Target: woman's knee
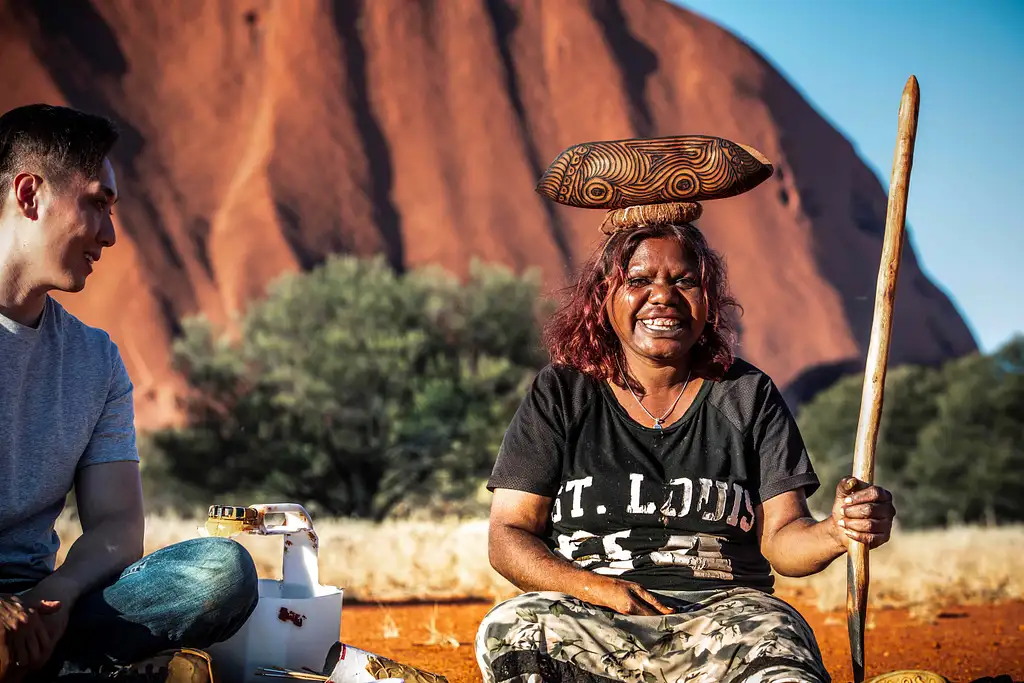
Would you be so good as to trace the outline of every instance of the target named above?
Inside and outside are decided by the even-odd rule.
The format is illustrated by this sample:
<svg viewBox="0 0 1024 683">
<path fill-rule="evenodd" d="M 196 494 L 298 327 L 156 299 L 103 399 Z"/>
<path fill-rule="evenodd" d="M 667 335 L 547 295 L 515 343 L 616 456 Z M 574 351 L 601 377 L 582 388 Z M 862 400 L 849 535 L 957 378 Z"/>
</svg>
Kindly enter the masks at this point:
<svg viewBox="0 0 1024 683">
<path fill-rule="evenodd" d="M 749 667 L 739 676 L 735 679 L 737 683 L 772 683 L 778 681 L 783 681 L 797 683 L 832 683 L 831 677 L 822 665 L 795 658 L 777 657 L 767 657 L 759 660 Z"/>
<path fill-rule="evenodd" d="M 518 610 L 527 609 L 543 609 L 551 606 L 561 601 L 574 599 L 572 597 L 563 593 L 551 591 L 535 591 L 520 594 L 496 604 L 488 613 L 485 618 L 509 612 L 514 613 Z"/>
<path fill-rule="evenodd" d="M 547 614 L 551 612 L 551 607 L 561 601 L 572 598 L 566 594 L 550 591 L 541 591 L 521 594 L 501 602 L 491 608 L 483 618 L 477 630 L 477 643 L 485 644 L 488 638 L 496 637 L 500 638 L 509 631 L 509 627 L 523 620 L 522 614 Z"/>
</svg>

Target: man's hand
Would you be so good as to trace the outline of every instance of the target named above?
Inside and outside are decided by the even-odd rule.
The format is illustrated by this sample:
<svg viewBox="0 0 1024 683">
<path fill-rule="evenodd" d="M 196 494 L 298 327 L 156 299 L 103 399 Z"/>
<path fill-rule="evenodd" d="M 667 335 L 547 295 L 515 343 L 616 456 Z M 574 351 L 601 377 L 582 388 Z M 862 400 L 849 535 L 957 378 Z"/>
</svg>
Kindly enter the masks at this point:
<svg viewBox="0 0 1024 683">
<path fill-rule="evenodd" d="M 0 669 L 6 669 L 5 677 L 33 672 L 41 668 L 52 657 L 53 650 L 67 626 L 67 614 L 59 602 L 46 600 L 34 601 L 15 596 L 0 596 L 0 617 L 3 621 L 5 652 L 0 652 L 0 658 L 9 660 L 0 663 Z"/>
<path fill-rule="evenodd" d="M 18 681 L 23 677 L 13 664 L 13 658 L 8 645 L 9 635 L 21 625 L 27 621 L 27 617 L 24 607 L 19 598 L 9 594 L 0 594 L 0 682 Z"/>
<path fill-rule="evenodd" d="M 870 486 L 851 477 L 846 477 L 838 484 L 831 515 L 834 524 L 833 534 L 848 550 L 854 540 L 861 542 L 871 548 L 881 546 L 889 540 L 896 512 L 891 494 L 888 490 L 874 485 Z"/>
<path fill-rule="evenodd" d="M 23 603 L 19 597 L 8 594 L 0 594 L 0 629 L 7 631 L 15 629 L 18 624 L 26 621 L 25 610 Z"/>
<path fill-rule="evenodd" d="M 644 616 L 654 616 L 672 614 L 674 610 L 660 602 L 656 596 L 636 583 L 605 577 L 598 581 L 588 582 L 576 596 L 581 599 L 592 604 L 608 607 L 621 614 Z"/>
<path fill-rule="evenodd" d="M 20 600 L 34 618 L 32 629 L 35 633 L 35 639 L 28 631 L 22 636 L 13 633 L 11 643 L 22 642 L 27 659 L 22 660 L 20 653 L 17 660 L 22 668 L 34 670 L 46 663 L 52 655 L 55 648 L 66 632 L 72 607 L 79 597 L 79 591 L 75 583 L 62 576 L 58 572 L 50 575 L 33 588 L 21 594 Z M 33 656 L 32 642 L 38 643 L 38 654 Z M 13 652 L 18 652 L 17 645 L 12 645 Z"/>
</svg>

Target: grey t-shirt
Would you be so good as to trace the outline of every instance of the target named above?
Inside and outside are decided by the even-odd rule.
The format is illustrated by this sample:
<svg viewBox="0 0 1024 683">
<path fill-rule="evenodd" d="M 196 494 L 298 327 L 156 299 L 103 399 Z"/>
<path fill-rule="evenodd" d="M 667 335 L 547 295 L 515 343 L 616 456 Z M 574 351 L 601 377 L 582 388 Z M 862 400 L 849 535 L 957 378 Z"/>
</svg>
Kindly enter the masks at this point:
<svg viewBox="0 0 1024 683">
<path fill-rule="evenodd" d="M 116 346 L 105 331 L 88 326 L 68 312 L 55 300 L 49 297 L 40 323 L 32 329 L 0 315 L 0 578 L 38 580 L 52 572 L 60 542 L 53 527 L 78 472 L 85 467 L 116 461 L 138 461 L 134 424 L 133 387 Z"/>
</svg>

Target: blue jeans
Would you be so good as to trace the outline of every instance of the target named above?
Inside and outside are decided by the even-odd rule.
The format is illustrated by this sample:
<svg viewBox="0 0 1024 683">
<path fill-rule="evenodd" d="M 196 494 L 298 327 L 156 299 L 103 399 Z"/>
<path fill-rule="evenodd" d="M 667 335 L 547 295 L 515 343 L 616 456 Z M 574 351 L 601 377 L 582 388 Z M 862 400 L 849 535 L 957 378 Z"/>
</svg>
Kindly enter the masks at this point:
<svg viewBox="0 0 1024 683">
<path fill-rule="evenodd" d="M 258 599 L 258 578 L 253 560 L 244 547 L 230 539 L 212 537 L 187 540 L 158 550 L 130 566 L 115 580 L 82 596 L 73 608 L 66 633 L 42 677 L 52 676 L 68 663 L 79 669 L 138 662 L 163 650 L 184 647 L 202 648 L 226 640 L 238 631 L 255 609 Z M 0 592 L 8 590 L 0 578 Z"/>
</svg>

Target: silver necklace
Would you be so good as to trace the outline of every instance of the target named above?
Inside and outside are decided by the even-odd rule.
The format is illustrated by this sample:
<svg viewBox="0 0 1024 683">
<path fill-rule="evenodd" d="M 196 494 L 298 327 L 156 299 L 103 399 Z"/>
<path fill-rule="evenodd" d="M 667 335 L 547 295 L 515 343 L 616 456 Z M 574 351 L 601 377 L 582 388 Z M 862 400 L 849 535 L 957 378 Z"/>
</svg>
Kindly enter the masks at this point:
<svg viewBox="0 0 1024 683">
<path fill-rule="evenodd" d="M 690 377 L 690 372 L 688 371 L 687 377 L 679 394 L 667 412 L 661 418 L 657 418 L 647 410 L 626 379 L 625 373 L 622 369 L 621 363 L 619 363 L 619 368 L 622 373 L 626 386 L 640 407 L 654 422 L 653 428 L 660 431 L 663 430 L 662 424 L 672 413 L 675 409 L 679 401 L 687 388 Z"/>
</svg>

